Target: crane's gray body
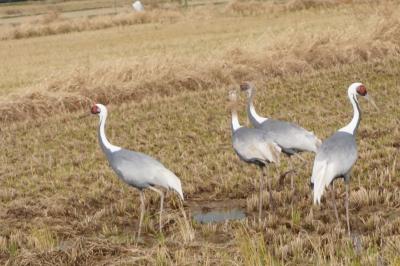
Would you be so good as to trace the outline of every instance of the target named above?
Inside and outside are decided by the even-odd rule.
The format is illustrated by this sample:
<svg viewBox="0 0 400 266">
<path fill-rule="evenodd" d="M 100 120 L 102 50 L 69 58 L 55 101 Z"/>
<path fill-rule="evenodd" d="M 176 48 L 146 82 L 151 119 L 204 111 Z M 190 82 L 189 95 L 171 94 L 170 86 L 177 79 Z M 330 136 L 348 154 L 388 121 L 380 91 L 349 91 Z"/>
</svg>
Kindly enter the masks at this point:
<svg viewBox="0 0 400 266">
<path fill-rule="evenodd" d="M 332 176 L 332 180 L 339 177 L 343 177 L 348 183 L 350 176 L 350 172 L 357 159 L 358 155 L 357 146 L 355 136 L 346 132 L 342 132 L 338 131 L 324 141 L 320 147 L 316 155 L 315 160 L 316 163 L 320 162 L 324 162 L 328 165 L 329 171 Z"/>
<path fill-rule="evenodd" d="M 167 188 L 169 187 L 167 181 L 164 177 L 166 175 L 174 175 L 171 171 L 166 168 L 160 162 L 145 154 L 124 149 L 118 151 L 112 152 L 102 146 L 104 153 L 105 153 L 111 167 L 113 169 L 120 179 L 131 186 L 141 189 L 156 185 Z"/>
<path fill-rule="evenodd" d="M 304 151 L 309 151 L 316 152 L 321 142 L 313 133 L 293 123 L 267 118 L 260 117 L 256 112 L 253 104 L 253 100 L 255 93 L 255 89 L 252 84 L 247 83 L 242 85 L 248 93 L 247 113 L 250 121 L 254 127 L 262 130 L 268 133 L 272 140 L 278 144 L 284 153 L 290 156 L 296 153 Z"/>
<path fill-rule="evenodd" d="M 238 156 L 244 161 L 250 163 L 256 164 L 262 166 L 268 163 L 273 162 L 279 162 L 279 148 L 268 135 L 267 133 L 259 129 L 253 128 L 249 128 L 241 127 L 232 133 L 232 141 L 233 147 Z"/>
<path fill-rule="evenodd" d="M 249 111 L 249 118 L 254 127 L 261 129 L 266 132 L 267 132 L 271 139 L 277 143 L 281 148 L 284 153 L 288 155 L 292 155 L 298 152 L 305 151 L 311 151 L 316 152 L 318 148 L 316 144 L 318 140 L 313 133 L 308 131 L 293 123 L 272 119 L 270 118 L 263 122 L 259 123 L 253 118 Z"/>
</svg>

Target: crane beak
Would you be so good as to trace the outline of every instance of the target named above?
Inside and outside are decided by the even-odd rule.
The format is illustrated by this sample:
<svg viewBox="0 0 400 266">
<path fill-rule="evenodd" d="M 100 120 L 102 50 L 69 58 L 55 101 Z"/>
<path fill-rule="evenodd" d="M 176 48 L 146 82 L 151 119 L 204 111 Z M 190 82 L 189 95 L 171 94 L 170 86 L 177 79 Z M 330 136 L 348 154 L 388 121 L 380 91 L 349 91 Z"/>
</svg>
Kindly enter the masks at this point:
<svg viewBox="0 0 400 266">
<path fill-rule="evenodd" d="M 368 102 L 372 104 L 374 108 L 378 111 L 380 111 L 380 110 L 373 99 L 369 94 L 366 94 L 364 97 Z"/>
</svg>

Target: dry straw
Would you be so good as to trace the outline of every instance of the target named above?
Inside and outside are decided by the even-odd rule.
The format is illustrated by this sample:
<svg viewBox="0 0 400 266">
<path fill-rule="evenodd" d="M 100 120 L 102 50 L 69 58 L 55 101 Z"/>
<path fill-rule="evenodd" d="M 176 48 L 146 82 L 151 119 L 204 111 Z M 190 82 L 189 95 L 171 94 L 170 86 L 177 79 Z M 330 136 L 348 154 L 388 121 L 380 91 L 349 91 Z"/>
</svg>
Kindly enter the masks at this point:
<svg viewBox="0 0 400 266">
<path fill-rule="evenodd" d="M 12 27 L 0 33 L 0 40 L 18 39 L 44 36 L 76 32 L 89 31 L 121 26 L 150 23 L 172 23 L 178 20 L 182 17 L 182 12 L 171 10 L 160 10 L 157 9 L 138 13 L 122 13 L 115 15 L 106 15 L 89 18 L 64 19 L 59 13 L 52 11 L 30 22 L 20 24 Z"/>
<path fill-rule="evenodd" d="M 179 60 L 175 58 L 152 58 L 145 61 L 114 65 L 106 65 L 93 69 L 80 68 L 63 78 L 55 77 L 43 83 L 31 93 L 7 98 L 0 103 L 0 121 L 11 121 L 45 116 L 56 113 L 77 111 L 88 105 L 90 101 L 109 103 L 118 103 L 130 101 L 141 101 L 145 98 L 176 95 L 183 91 L 197 91 L 229 86 L 244 80 L 259 80 L 296 74 L 308 73 L 323 68 L 361 62 L 369 62 L 398 56 L 400 51 L 400 20 L 396 14 L 396 8 L 390 11 L 383 9 L 374 15 L 368 26 L 369 30 L 364 32 L 356 24 L 344 29 L 329 29 L 316 33 L 298 32 L 295 27 L 284 34 L 267 34 L 261 37 L 258 42 L 245 48 L 233 47 L 228 51 L 216 56 L 199 61 L 196 57 Z"/>
</svg>

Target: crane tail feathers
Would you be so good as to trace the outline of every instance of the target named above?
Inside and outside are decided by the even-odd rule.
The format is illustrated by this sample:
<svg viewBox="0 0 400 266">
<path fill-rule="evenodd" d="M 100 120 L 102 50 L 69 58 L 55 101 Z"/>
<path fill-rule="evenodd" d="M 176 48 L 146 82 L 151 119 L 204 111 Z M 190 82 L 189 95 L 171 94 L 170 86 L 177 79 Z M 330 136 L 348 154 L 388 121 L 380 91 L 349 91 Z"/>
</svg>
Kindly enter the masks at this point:
<svg viewBox="0 0 400 266">
<path fill-rule="evenodd" d="M 323 161 L 325 162 L 320 162 L 315 165 L 314 164 L 313 173 L 311 179 L 312 184 L 313 182 L 313 200 L 314 204 L 320 204 L 322 195 L 323 195 L 325 187 L 328 186 L 331 180 L 329 179 L 331 179 L 328 175 L 328 166 L 327 162 Z"/>
<path fill-rule="evenodd" d="M 167 179 L 168 187 L 168 188 L 173 190 L 177 192 L 182 200 L 184 200 L 183 192 L 182 191 L 181 181 L 180 180 L 174 173 L 170 172 L 170 174 Z"/>
<path fill-rule="evenodd" d="M 311 131 L 307 131 L 308 134 L 306 135 L 308 139 L 309 146 L 306 150 L 314 152 L 318 152 L 317 151 L 322 144 L 322 141 Z"/>
<path fill-rule="evenodd" d="M 178 189 L 180 190 L 176 189 L 175 190 L 179 195 L 182 201 L 184 201 L 184 198 L 183 193 L 181 188 Z"/>
<path fill-rule="evenodd" d="M 279 145 L 274 142 L 275 143 L 268 143 L 268 145 L 270 153 L 270 157 L 271 157 L 269 161 L 270 161 L 278 165 L 279 165 L 280 161 L 281 147 L 280 149 Z"/>
<path fill-rule="evenodd" d="M 316 146 L 318 151 L 318 148 L 322 145 L 322 141 L 318 138 L 316 136 Z"/>
</svg>

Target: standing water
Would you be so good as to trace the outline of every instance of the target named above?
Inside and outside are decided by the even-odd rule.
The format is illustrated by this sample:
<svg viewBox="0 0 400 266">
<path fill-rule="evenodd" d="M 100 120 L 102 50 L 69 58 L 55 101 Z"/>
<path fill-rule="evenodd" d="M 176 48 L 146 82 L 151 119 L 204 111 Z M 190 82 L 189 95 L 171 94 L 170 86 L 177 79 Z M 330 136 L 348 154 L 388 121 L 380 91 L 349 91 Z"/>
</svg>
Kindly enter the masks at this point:
<svg viewBox="0 0 400 266">
<path fill-rule="evenodd" d="M 242 209 L 240 206 L 241 201 L 237 200 L 229 200 L 231 201 L 213 202 L 204 202 L 192 207 L 193 217 L 194 221 L 201 223 L 216 223 L 231 220 L 238 220 L 246 218 L 246 214 L 243 207 Z"/>
</svg>

